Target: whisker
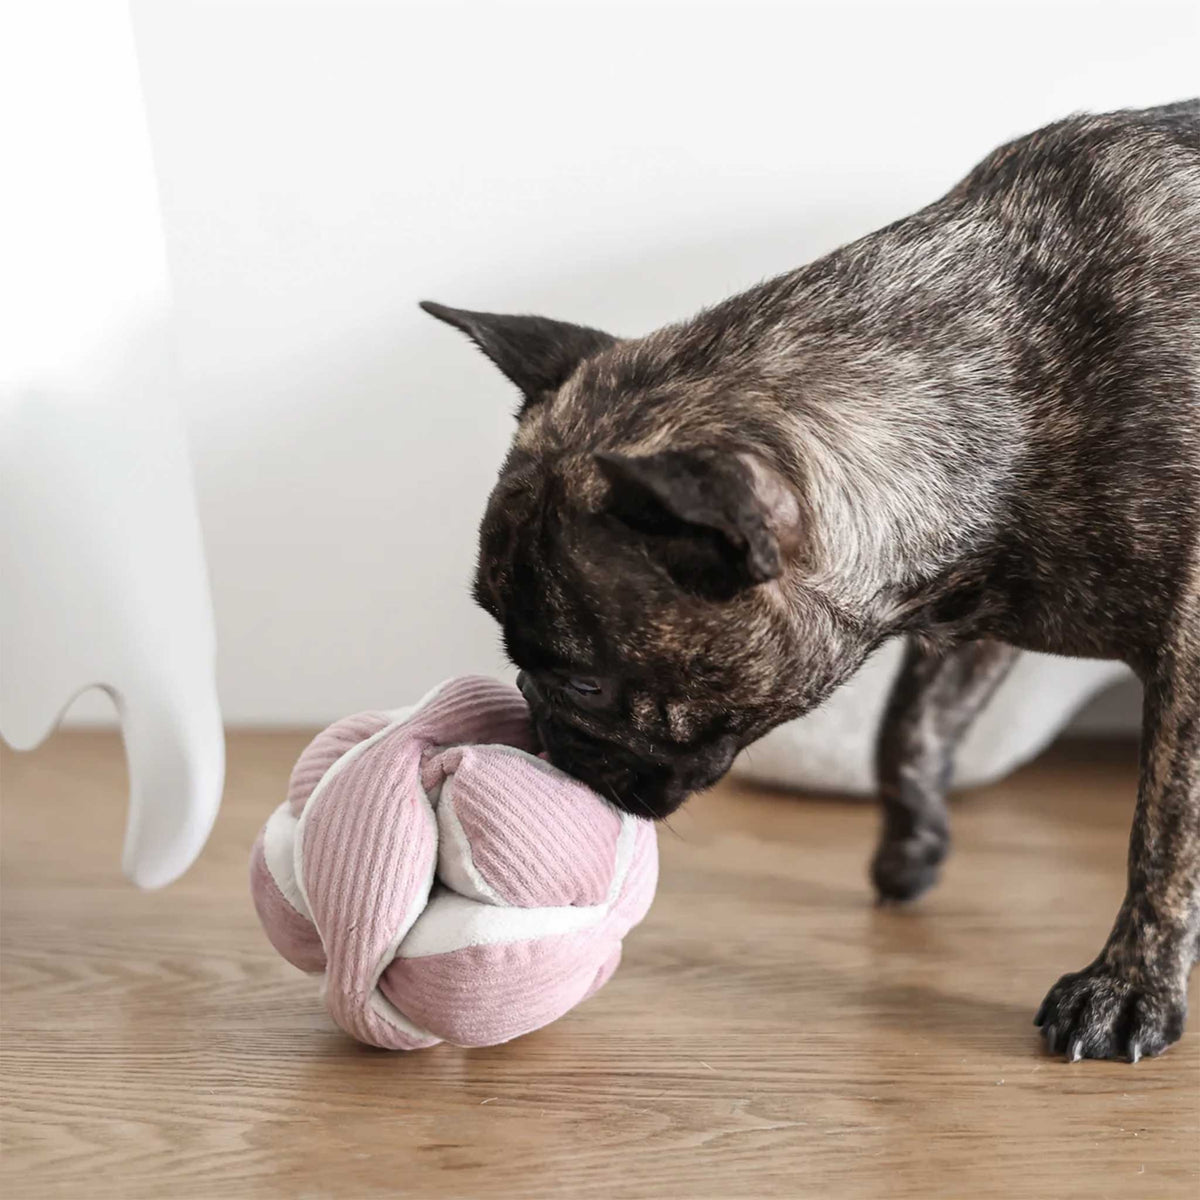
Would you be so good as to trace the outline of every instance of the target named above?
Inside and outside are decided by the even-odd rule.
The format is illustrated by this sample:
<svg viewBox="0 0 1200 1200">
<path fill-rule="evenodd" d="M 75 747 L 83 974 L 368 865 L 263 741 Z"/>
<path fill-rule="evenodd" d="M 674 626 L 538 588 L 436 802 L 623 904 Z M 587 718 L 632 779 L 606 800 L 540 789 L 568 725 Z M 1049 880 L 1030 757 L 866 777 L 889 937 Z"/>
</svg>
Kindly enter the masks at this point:
<svg viewBox="0 0 1200 1200">
<path fill-rule="evenodd" d="M 631 790 L 628 795 L 640 805 L 650 819 L 656 823 L 664 826 L 678 839 L 683 840 L 682 836 L 669 821 L 666 816 L 656 816 L 653 811 L 637 793 Z"/>
<path fill-rule="evenodd" d="M 666 817 L 659 818 L 659 823 L 664 826 L 680 841 L 686 840 L 683 836 Z"/>
<path fill-rule="evenodd" d="M 635 792 L 631 791 L 627 793 L 628 797 L 636 801 L 641 807 L 645 813 L 651 820 L 655 820 L 655 813 Z M 616 798 L 614 793 L 614 803 L 616 803 Z M 619 803 L 616 807 L 620 807 Z"/>
</svg>

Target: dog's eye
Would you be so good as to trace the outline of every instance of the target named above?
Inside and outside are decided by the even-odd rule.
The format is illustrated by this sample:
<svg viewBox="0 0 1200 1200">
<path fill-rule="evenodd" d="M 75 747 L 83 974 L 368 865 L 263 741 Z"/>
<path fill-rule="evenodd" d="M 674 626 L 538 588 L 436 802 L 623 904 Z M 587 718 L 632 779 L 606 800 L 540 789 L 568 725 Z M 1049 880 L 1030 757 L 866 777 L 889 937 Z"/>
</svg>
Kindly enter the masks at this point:
<svg viewBox="0 0 1200 1200">
<path fill-rule="evenodd" d="M 600 684 L 595 680 L 590 678 L 577 676 L 571 676 L 566 679 L 567 686 L 577 693 L 584 696 L 596 696 L 602 691 Z"/>
</svg>

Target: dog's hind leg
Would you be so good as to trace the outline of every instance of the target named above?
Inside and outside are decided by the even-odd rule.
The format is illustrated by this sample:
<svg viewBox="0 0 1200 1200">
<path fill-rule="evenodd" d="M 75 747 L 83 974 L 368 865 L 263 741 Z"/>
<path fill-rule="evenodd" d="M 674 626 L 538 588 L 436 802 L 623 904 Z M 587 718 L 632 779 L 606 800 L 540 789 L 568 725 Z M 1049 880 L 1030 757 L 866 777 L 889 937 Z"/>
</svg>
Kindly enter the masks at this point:
<svg viewBox="0 0 1200 1200">
<path fill-rule="evenodd" d="M 920 895 L 935 882 L 949 846 L 949 826 L 946 799 L 952 776 L 956 749 L 975 718 L 1014 663 L 1020 651 L 996 641 L 975 641 L 940 652 L 911 639 L 887 706 L 877 742 L 876 765 L 882 811 L 882 835 L 871 865 L 871 876 L 881 901 L 905 901 Z"/>
</svg>

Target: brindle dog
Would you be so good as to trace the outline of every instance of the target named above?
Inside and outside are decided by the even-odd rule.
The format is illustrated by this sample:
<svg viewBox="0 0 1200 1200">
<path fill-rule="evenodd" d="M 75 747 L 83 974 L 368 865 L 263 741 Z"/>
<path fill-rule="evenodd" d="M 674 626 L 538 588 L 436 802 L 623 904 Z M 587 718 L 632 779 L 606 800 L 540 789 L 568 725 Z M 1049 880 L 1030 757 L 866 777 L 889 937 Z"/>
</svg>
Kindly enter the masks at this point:
<svg viewBox="0 0 1200 1200">
<path fill-rule="evenodd" d="M 882 899 L 910 900 L 934 883 L 949 843 L 946 795 L 956 746 L 1021 649 L 1126 660 L 1145 682 L 1141 777 L 1130 846 L 1127 895 L 1100 956 L 1054 984 L 1036 1018 L 1051 1050 L 1075 1058 L 1156 1055 L 1182 1034 L 1188 972 L 1200 949 L 1200 101 L 1155 109 L 1073 117 L 999 148 L 935 204 L 827 256 L 645 337 L 628 339 L 541 318 L 423 307 L 468 334 L 523 394 L 518 427 L 482 524 L 476 596 L 498 621 L 550 758 L 630 811 L 660 817 L 723 775 L 740 747 L 822 702 L 884 639 L 903 634 L 909 647 L 878 741 L 883 834 L 871 870 Z"/>
</svg>

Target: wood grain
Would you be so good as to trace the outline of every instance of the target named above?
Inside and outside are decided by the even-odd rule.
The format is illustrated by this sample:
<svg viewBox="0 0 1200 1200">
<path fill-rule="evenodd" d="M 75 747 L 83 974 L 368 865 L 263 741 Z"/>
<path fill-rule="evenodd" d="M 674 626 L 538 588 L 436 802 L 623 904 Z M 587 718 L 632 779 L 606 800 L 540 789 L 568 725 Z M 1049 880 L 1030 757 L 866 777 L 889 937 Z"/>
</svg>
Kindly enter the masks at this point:
<svg viewBox="0 0 1200 1200">
<path fill-rule="evenodd" d="M 159 894 L 139 894 L 117 874 L 125 787 L 119 744 L 111 735 L 71 732 L 31 755 L 3 757 L 2 1193 L 9 1200 L 61 1197 L 575 1197 L 823 1197 L 1195 1197 L 1200 1171 L 1200 1015 L 1182 1043 L 1154 1062 L 1064 1064 L 1043 1056 L 1030 1019 L 1048 985 L 1097 951 L 1118 905 L 1135 780 L 1133 747 L 1059 748 L 1037 765 L 958 804 L 956 852 L 941 888 L 909 912 L 873 908 L 864 875 L 876 819 L 869 806 L 792 798 L 730 785 L 695 802 L 664 831 L 661 894 L 614 980 L 593 1000 L 555 1026 L 504 1047 L 471 1052 L 445 1046 L 407 1056 L 361 1049 L 330 1027 L 311 982 L 276 958 L 260 932 L 246 891 L 246 852 L 306 737 L 300 734 L 234 734 L 226 802 L 209 849 L 184 881 Z"/>
</svg>

